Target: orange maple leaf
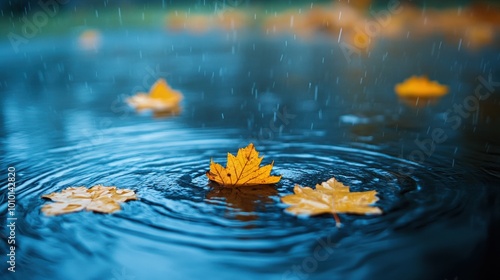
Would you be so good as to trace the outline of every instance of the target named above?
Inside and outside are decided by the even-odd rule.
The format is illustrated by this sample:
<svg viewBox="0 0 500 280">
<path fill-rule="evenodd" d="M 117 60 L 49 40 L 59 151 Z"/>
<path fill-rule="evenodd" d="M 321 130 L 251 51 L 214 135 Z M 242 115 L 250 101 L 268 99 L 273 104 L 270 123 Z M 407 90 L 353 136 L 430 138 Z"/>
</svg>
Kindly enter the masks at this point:
<svg viewBox="0 0 500 280">
<path fill-rule="evenodd" d="M 239 149 L 236 157 L 228 152 L 227 159 L 227 167 L 225 168 L 219 164 L 215 163 L 211 159 L 210 170 L 205 174 L 209 179 L 225 187 L 232 187 L 260 185 L 276 184 L 281 178 L 281 176 L 270 176 L 273 165 L 273 161 L 271 164 L 259 167 L 263 157 L 259 157 L 259 153 L 255 150 L 254 146 L 251 142 L 247 147 Z"/>
<path fill-rule="evenodd" d="M 425 76 L 420 77 L 416 76 L 412 76 L 406 80 L 402 83 L 396 85 L 395 88 L 396 93 L 401 97 L 418 97 L 435 98 L 443 96 L 448 93 L 448 87 L 440 84 L 436 81 L 431 81 Z"/>
<path fill-rule="evenodd" d="M 285 211 L 298 215 L 302 214 L 309 215 L 316 215 L 328 213 L 333 214 L 338 226 L 341 222 L 336 215 L 338 213 L 365 214 L 382 214 L 381 208 L 369 206 L 379 200 L 376 196 L 377 192 L 374 190 L 362 192 L 350 192 L 350 188 L 332 178 L 325 182 L 316 185 L 316 190 L 309 187 L 301 187 L 297 185 L 294 188 L 294 194 L 288 195 L 281 198 L 282 201 L 291 206 Z"/>
<path fill-rule="evenodd" d="M 140 93 L 127 99 L 127 103 L 138 111 L 148 110 L 148 109 L 158 113 L 172 112 L 175 113 L 180 111 L 179 104 L 183 97 L 181 93 L 172 89 L 167 83 L 164 79 L 160 79 L 155 82 L 148 93 Z"/>
<path fill-rule="evenodd" d="M 125 189 L 118 189 L 114 186 L 108 187 L 100 185 L 96 185 L 89 189 L 85 187 L 70 187 L 65 189 L 58 193 L 54 193 L 42 195 L 42 198 L 51 199 L 54 203 L 47 204 L 42 207 L 42 212 L 49 216 L 76 212 L 84 210 L 105 213 L 111 213 L 120 210 L 121 208 L 119 203 L 131 200 L 136 200 L 137 197 L 133 190 Z"/>
</svg>

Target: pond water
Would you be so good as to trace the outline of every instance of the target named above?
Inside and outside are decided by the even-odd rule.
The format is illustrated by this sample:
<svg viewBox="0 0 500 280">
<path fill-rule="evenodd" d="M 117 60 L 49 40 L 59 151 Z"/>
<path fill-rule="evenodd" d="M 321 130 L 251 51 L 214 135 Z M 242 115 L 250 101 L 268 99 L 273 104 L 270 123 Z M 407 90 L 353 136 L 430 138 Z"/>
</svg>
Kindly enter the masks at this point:
<svg viewBox="0 0 500 280">
<path fill-rule="evenodd" d="M 103 41 L 97 52 L 80 49 L 75 36 L 36 38 L 15 55 L 7 41 L 0 45 L 3 63 L 0 69 L 0 154 L 5 183 L 9 166 L 16 169 L 16 274 L 8 273 L 6 261 L 7 243 L 2 244 L 2 279 L 453 279 L 479 279 L 494 271 L 500 250 L 500 128 L 499 102 L 500 58 L 498 46 L 472 52 L 437 38 L 418 41 L 383 42 L 361 58 L 354 55 L 349 64 L 338 45 L 319 38 L 314 41 L 302 41 L 291 36 L 269 37 L 253 34 L 168 34 L 161 30 L 138 31 L 102 33 Z M 337 228 L 331 215 L 298 218 L 286 213 L 279 197 L 291 193 L 295 184 L 311 186 L 334 176 L 353 190 L 378 190 L 383 216 L 340 215 L 343 227 Z M 91 186 L 97 184 L 112 185 L 135 190 L 141 199 L 123 204 L 121 212 L 106 215 L 84 212 L 52 217 L 41 214 L 42 195 L 73 186 Z M 209 183 L 205 175 L 211 158 L 225 165 L 227 151 L 233 153 L 253 141 L 267 164 L 274 160 L 273 173 L 284 175 L 276 187 L 223 189 Z M 181 113 L 175 117 L 137 114 L 123 103 L 126 97 L 147 89 L 160 77 L 166 78 L 171 86 L 184 94 Z M 392 87 L 414 74 L 425 74 L 450 87 L 450 93 L 434 105 L 412 107 L 399 102 Z M 3 182 L 0 212 L 4 222 L 7 211 L 7 196 Z M 479 84 L 486 98 L 474 101 L 472 97 Z M 445 141 L 432 142 L 433 132 L 445 135 Z M 470 111 L 461 112 L 453 107 L 463 105 Z"/>
</svg>

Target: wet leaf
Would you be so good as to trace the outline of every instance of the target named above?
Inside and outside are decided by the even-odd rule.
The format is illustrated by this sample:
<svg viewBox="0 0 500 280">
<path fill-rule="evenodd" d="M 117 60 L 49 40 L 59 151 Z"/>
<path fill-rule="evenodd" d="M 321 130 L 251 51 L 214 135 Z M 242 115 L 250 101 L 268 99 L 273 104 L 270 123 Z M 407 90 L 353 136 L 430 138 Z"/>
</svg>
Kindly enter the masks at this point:
<svg viewBox="0 0 500 280">
<path fill-rule="evenodd" d="M 225 168 L 212 160 L 210 164 L 210 170 L 206 174 L 209 179 L 225 187 L 233 187 L 246 186 L 261 185 L 276 184 L 281 178 L 281 176 L 270 176 L 273 165 L 273 163 L 260 167 L 263 157 L 259 157 L 259 153 L 255 149 L 252 143 L 246 147 L 239 150 L 236 156 L 228 153 L 227 158 L 227 167 Z"/>
<path fill-rule="evenodd" d="M 350 188 L 332 178 L 325 182 L 316 185 L 316 190 L 309 187 L 303 187 L 296 185 L 294 188 L 294 194 L 285 196 L 280 199 L 291 206 L 285 210 L 293 214 L 299 215 L 303 214 L 308 215 L 316 215 L 328 213 L 336 215 L 337 213 L 366 214 L 382 214 L 381 208 L 370 206 L 378 200 L 376 190 L 361 192 L 350 192 Z M 339 223 L 337 216 L 335 220 Z"/>
<path fill-rule="evenodd" d="M 43 205 L 42 210 L 45 214 L 50 216 L 75 212 L 84 210 L 105 213 L 111 213 L 120 210 L 121 208 L 119 203 L 131 200 L 137 200 L 137 197 L 133 190 L 125 189 L 118 189 L 114 186 L 108 187 L 100 185 L 96 185 L 89 189 L 85 187 L 70 187 L 65 189 L 58 193 L 54 193 L 42 195 L 42 198 L 50 199 L 55 202 Z"/>
<path fill-rule="evenodd" d="M 395 88 L 396 93 L 401 97 L 414 97 L 435 98 L 445 96 L 448 92 L 448 87 L 440 84 L 436 81 L 431 81 L 425 76 L 420 77 L 416 76 L 412 76 L 406 80 L 402 83 L 396 85 Z"/>
<path fill-rule="evenodd" d="M 172 89 L 167 83 L 164 79 L 159 79 L 150 89 L 149 93 L 140 93 L 127 99 L 127 103 L 138 111 L 151 110 L 156 113 L 169 113 L 176 114 L 180 111 L 179 102 L 183 99 L 183 95 L 179 92 Z"/>
</svg>

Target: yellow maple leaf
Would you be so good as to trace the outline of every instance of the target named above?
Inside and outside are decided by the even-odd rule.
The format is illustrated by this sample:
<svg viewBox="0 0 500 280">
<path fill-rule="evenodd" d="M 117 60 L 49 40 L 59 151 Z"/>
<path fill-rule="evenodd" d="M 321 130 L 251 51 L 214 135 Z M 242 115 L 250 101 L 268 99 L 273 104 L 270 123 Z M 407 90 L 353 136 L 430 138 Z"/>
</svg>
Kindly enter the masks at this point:
<svg viewBox="0 0 500 280">
<path fill-rule="evenodd" d="M 159 79 L 153 85 L 148 93 L 139 93 L 127 99 L 127 103 L 138 111 L 148 110 L 148 109 L 158 113 L 162 113 L 169 112 L 176 113 L 180 111 L 179 104 L 183 97 L 181 93 L 172 89 L 167 83 L 164 79 Z"/>
<path fill-rule="evenodd" d="M 378 201 L 375 190 L 360 192 L 350 192 L 350 188 L 335 180 L 334 177 L 325 182 L 316 185 L 316 190 L 309 187 L 301 187 L 297 184 L 294 188 L 294 194 L 288 195 L 281 198 L 284 203 L 291 205 L 286 211 L 298 215 L 302 214 L 309 215 L 316 215 L 330 213 L 334 215 L 338 225 L 340 224 L 336 213 L 366 214 L 382 214 L 381 208 L 368 206 Z"/>
<path fill-rule="evenodd" d="M 263 157 L 259 157 L 259 153 L 255 149 L 254 145 L 251 142 L 247 147 L 239 149 L 236 157 L 228 152 L 227 159 L 227 167 L 225 168 L 219 164 L 215 163 L 211 159 L 210 170 L 205 174 L 209 179 L 225 187 L 233 187 L 259 185 L 276 184 L 281 178 L 281 176 L 270 176 L 273 165 L 273 163 L 260 167 Z"/>
<path fill-rule="evenodd" d="M 406 80 L 402 83 L 396 85 L 395 88 L 396 93 L 401 97 L 414 97 L 435 98 L 445 96 L 448 92 L 448 87 L 440 84 L 436 81 L 431 81 L 425 76 L 420 77 L 416 76 L 412 76 Z"/>
<path fill-rule="evenodd" d="M 133 190 L 125 189 L 118 189 L 114 186 L 108 187 L 100 185 L 96 185 L 89 189 L 85 187 L 70 187 L 65 189 L 58 193 L 54 193 L 42 195 L 42 198 L 51 199 L 54 203 L 47 204 L 42 207 L 42 211 L 48 216 L 70 213 L 84 210 L 105 213 L 111 213 L 121 209 L 119 203 L 131 200 L 137 200 L 137 197 Z"/>
</svg>

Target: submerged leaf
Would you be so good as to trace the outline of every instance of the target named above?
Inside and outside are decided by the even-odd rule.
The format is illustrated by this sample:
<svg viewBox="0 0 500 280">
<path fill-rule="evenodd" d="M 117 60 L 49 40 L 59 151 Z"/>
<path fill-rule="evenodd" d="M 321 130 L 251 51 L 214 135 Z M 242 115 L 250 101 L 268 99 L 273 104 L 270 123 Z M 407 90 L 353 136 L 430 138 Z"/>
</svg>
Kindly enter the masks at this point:
<svg viewBox="0 0 500 280">
<path fill-rule="evenodd" d="M 209 179 L 225 187 L 231 187 L 246 186 L 259 185 L 276 184 L 281 178 L 281 176 L 270 176 L 273 165 L 273 163 L 260 167 L 263 157 L 259 157 L 259 153 L 255 149 L 252 143 L 246 147 L 239 150 L 236 156 L 228 153 L 227 158 L 227 167 L 225 168 L 221 165 L 212 161 L 210 164 L 210 170 L 206 174 Z"/>
<path fill-rule="evenodd" d="M 150 89 L 149 93 L 140 93 L 127 99 L 127 103 L 138 111 L 151 110 L 156 113 L 171 113 L 176 114 L 180 111 L 179 102 L 183 99 L 183 95 L 179 92 L 172 89 L 167 83 L 164 79 L 159 79 Z"/>
<path fill-rule="evenodd" d="M 298 215 L 302 214 L 309 215 L 316 215 L 329 213 L 334 214 L 340 213 L 363 214 L 381 214 L 382 212 L 380 208 L 368 205 L 375 203 L 378 199 L 376 196 L 377 192 L 375 190 L 362 192 L 350 192 L 350 188 L 332 178 L 325 182 L 316 185 L 316 190 L 309 187 L 301 187 L 297 185 L 294 188 L 294 194 L 288 195 L 281 198 L 283 202 L 291 206 L 285 210 L 291 213 Z"/>
<path fill-rule="evenodd" d="M 47 204 L 42 207 L 42 211 L 47 215 L 56 215 L 70 213 L 84 210 L 105 213 L 111 213 L 121 209 L 119 203 L 131 200 L 136 200 L 137 197 L 133 190 L 125 189 L 118 189 L 114 186 L 108 187 L 100 185 L 96 185 L 89 189 L 85 187 L 69 187 L 58 193 L 47 194 L 42 196 L 44 198 L 51 199 L 54 203 Z"/>
</svg>

